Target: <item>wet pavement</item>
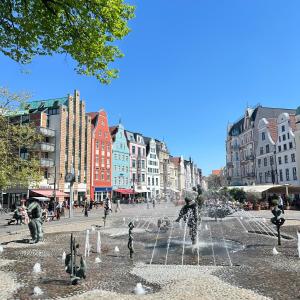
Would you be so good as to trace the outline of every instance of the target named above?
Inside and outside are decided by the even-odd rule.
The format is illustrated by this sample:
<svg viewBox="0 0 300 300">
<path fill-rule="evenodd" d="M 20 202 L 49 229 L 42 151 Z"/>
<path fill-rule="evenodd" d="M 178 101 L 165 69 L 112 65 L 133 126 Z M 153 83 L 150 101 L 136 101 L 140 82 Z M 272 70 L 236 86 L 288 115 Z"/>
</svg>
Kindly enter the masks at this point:
<svg viewBox="0 0 300 300">
<path fill-rule="evenodd" d="M 26 236 L 19 235 L 11 236 L 6 242 L 2 242 L 4 250 L 0 258 L 14 261 L 0 267 L 0 271 L 15 274 L 17 282 L 22 286 L 13 293 L 12 298 L 17 299 L 51 299 L 69 297 L 97 289 L 117 293 L 121 295 L 130 295 L 138 282 L 142 283 L 150 294 L 159 293 L 163 286 L 157 283 L 149 282 L 131 272 L 137 264 L 169 266 L 222 267 L 216 269 L 212 274 L 231 285 L 249 289 L 265 296 L 275 299 L 297 299 L 300 295 L 296 284 L 300 278 L 299 272 L 300 262 L 298 257 L 296 236 L 297 226 L 286 226 L 281 230 L 289 239 L 282 239 L 282 246 L 277 246 L 277 238 L 273 228 L 268 219 L 255 218 L 250 214 L 243 212 L 239 212 L 222 220 L 216 221 L 207 217 L 203 217 L 199 225 L 198 240 L 196 247 L 192 245 L 184 224 L 173 223 L 179 208 L 172 205 L 162 204 L 155 209 L 148 210 L 145 206 L 133 207 L 128 206 L 120 213 L 111 215 L 105 229 L 101 220 L 102 210 L 93 212 L 92 218 L 78 220 L 79 225 L 74 224 L 70 221 L 64 226 L 52 228 L 53 233 L 46 233 L 44 242 L 36 245 L 29 245 L 25 243 Z M 78 286 L 71 286 L 69 275 L 65 272 L 62 257 L 63 252 L 68 253 L 69 248 L 70 234 L 73 226 L 73 234 L 80 245 L 80 253 L 84 254 L 84 248 L 86 229 L 90 229 L 91 254 L 86 258 L 87 264 L 87 280 L 82 280 Z M 135 256 L 130 260 L 127 246 L 129 221 L 134 221 L 136 226 L 133 231 Z M 167 215 L 171 221 L 171 227 L 164 229 L 158 229 L 157 220 Z M 98 229 L 101 234 L 101 254 L 96 254 L 97 233 Z M 38 297 L 32 295 L 34 286 L 40 287 L 45 294 Z M 36 262 L 41 264 L 42 272 L 38 274 L 33 274 L 33 267 Z M 273 255 L 272 250 L 275 246 L 278 251 L 279 255 Z M 96 256 L 101 259 L 101 263 L 95 263 Z M 115 253 L 116 245 L 120 251 Z"/>
</svg>

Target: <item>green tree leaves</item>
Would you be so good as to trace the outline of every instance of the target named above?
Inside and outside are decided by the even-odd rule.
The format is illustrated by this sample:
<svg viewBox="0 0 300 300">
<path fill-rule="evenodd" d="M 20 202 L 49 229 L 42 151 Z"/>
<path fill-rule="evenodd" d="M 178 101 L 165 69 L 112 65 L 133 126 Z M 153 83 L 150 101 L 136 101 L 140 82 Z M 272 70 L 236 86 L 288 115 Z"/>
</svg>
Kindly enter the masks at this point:
<svg viewBox="0 0 300 300">
<path fill-rule="evenodd" d="M 28 185 L 41 180 L 40 163 L 37 152 L 31 151 L 36 143 L 40 141 L 41 137 L 37 132 L 35 128 L 31 123 L 23 124 L 17 121 L 18 116 L 16 110 L 17 106 L 18 107 L 26 101 L 26 96 L 23 94 L 11 94 L 8 89 L 0 88 L 0 191 L 10 187 L 20 186 L 27 187 Z M 27 149 L 28 150 L 27 154 L 20 158 L 20 154 L 23 149 Z"/>
<path fill-rule="evenodd" d="M 94 76 L 102 83 L 109 83 L 112 78 L 117 78 L 118 70 L 109 68 L 110 63 L 123 56 L 118 47 L 113 45 L 113 41 L 123 39 L 129 32 L 128 21 L 134 17 L 134 7 L 124 3 L 124 0 L 2 0 L 0 4 L 0 51 L 14 60 L 23 64 L 29 63 L 35 55 L 51 55 L 55 53 L 68 54 L 78 63 L 76 69 L 79 74 Z"/>
</svg>

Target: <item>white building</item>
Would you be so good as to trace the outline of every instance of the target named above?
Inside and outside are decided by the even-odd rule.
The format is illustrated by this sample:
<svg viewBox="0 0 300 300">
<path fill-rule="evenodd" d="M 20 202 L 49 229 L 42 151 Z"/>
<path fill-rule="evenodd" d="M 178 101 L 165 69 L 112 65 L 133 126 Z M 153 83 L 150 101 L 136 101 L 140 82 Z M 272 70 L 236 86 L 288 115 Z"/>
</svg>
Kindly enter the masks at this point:
<svg viewBox="0 0 300 300">
<path fill-rule="evenodd" d="M 277 133 L 277 119 L 270 119 L 262 118 L 258 124 L 258 139 L 256 153 L 256 183 L 259 184 L 277 183 L 276 174 L 276 157 L 275 153 L 276 149 Z"/>
<path fill-rule="evenodd" d="M 158 198 L 160 195 L 160 176 L 159 159 L 158 157 L 156 144 L 155 140 L 151 138 L 151 139 L 144 137 L 145 142 L 147 146 L 146 148 L 147 150 L 147 197 L 150 198 Z"/>
<path fill-rule="evenodd" d="M 299 177 L 297 174 L 296 151 L 296 147 L 295 136 L 294 131 L 296 126 L 295 123 L 295 115 L 290 115 L 287 113 L 283 113 L 278 116 L 277 123 L 278 137 L 276 145 L 276 154 L 277 166 L 278 184 L 284 184 L 299 185 Z"/>
</svg>

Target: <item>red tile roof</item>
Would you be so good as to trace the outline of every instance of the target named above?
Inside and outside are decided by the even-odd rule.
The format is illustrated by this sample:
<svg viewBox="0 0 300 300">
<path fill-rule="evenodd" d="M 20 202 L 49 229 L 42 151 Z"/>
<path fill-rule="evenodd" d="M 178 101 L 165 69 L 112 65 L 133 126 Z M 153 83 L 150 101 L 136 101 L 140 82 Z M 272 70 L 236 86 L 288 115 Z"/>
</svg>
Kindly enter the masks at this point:
<svg viewBox="0 0 300 300">
<path fill-rule="evenodd" d="M 170 157 L 170 161 L 175 164 L 177 165 L 181 164 L 180 163 L 181 158 L 179 157 Z"/>
<path fill-rule="evenodd" d="M 277 142 L 278 134 L 277 123 L 277 119 L 273 118 L 269 118 L 268 121 L 269 122 L 268 126 L 267 126 L 270 133 L 272 139 L 275 144 Z"/>
<path fill-rule="evenodd" d="M 212 174 L 215 175 L 221 175 L 222 171 L 223 170 L 219 169 L 217 170 L 212 170 Z"/>
</svg>

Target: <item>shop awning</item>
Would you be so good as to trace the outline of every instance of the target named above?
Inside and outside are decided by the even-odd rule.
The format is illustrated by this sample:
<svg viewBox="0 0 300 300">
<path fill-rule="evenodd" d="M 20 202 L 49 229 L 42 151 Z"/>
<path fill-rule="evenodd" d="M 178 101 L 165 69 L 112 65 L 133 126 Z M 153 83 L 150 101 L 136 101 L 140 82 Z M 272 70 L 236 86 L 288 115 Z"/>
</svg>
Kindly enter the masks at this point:
<svg viewBox="0 0 300 300">
<path fill-rule="evenodd" d="M 287 189 L 289 193 L 300 193 L 300 186 L 287 185 L 251 185 L 247 186 L 229 186 L 228 189 L 235 189 L 233 188 L 243 189 L 245 192 L 260 193 L 266 192 L 271 193 L 285 193 Z"/>
<path fill-rule="evenodd" d="M 124 195 L 127 195 L 134 194 L 134 191 L 131 189 L 117 189 L 113 191 L 119 193 L 120 193 Z"/>
<path fill-rule="evenodd" d="M 34 190 L 30 190 L 30 193 L 32 193 L 40 195 L 46 197 L 50 197 L 48 198 L 54 197 L 54 190 L 50 190 L 50 189 L 48 190 L 36 189 Z M 58 190 L 55 191 L 56 197 L 69 197 L 69 195 L 62 192 Z"/>
</svg>

